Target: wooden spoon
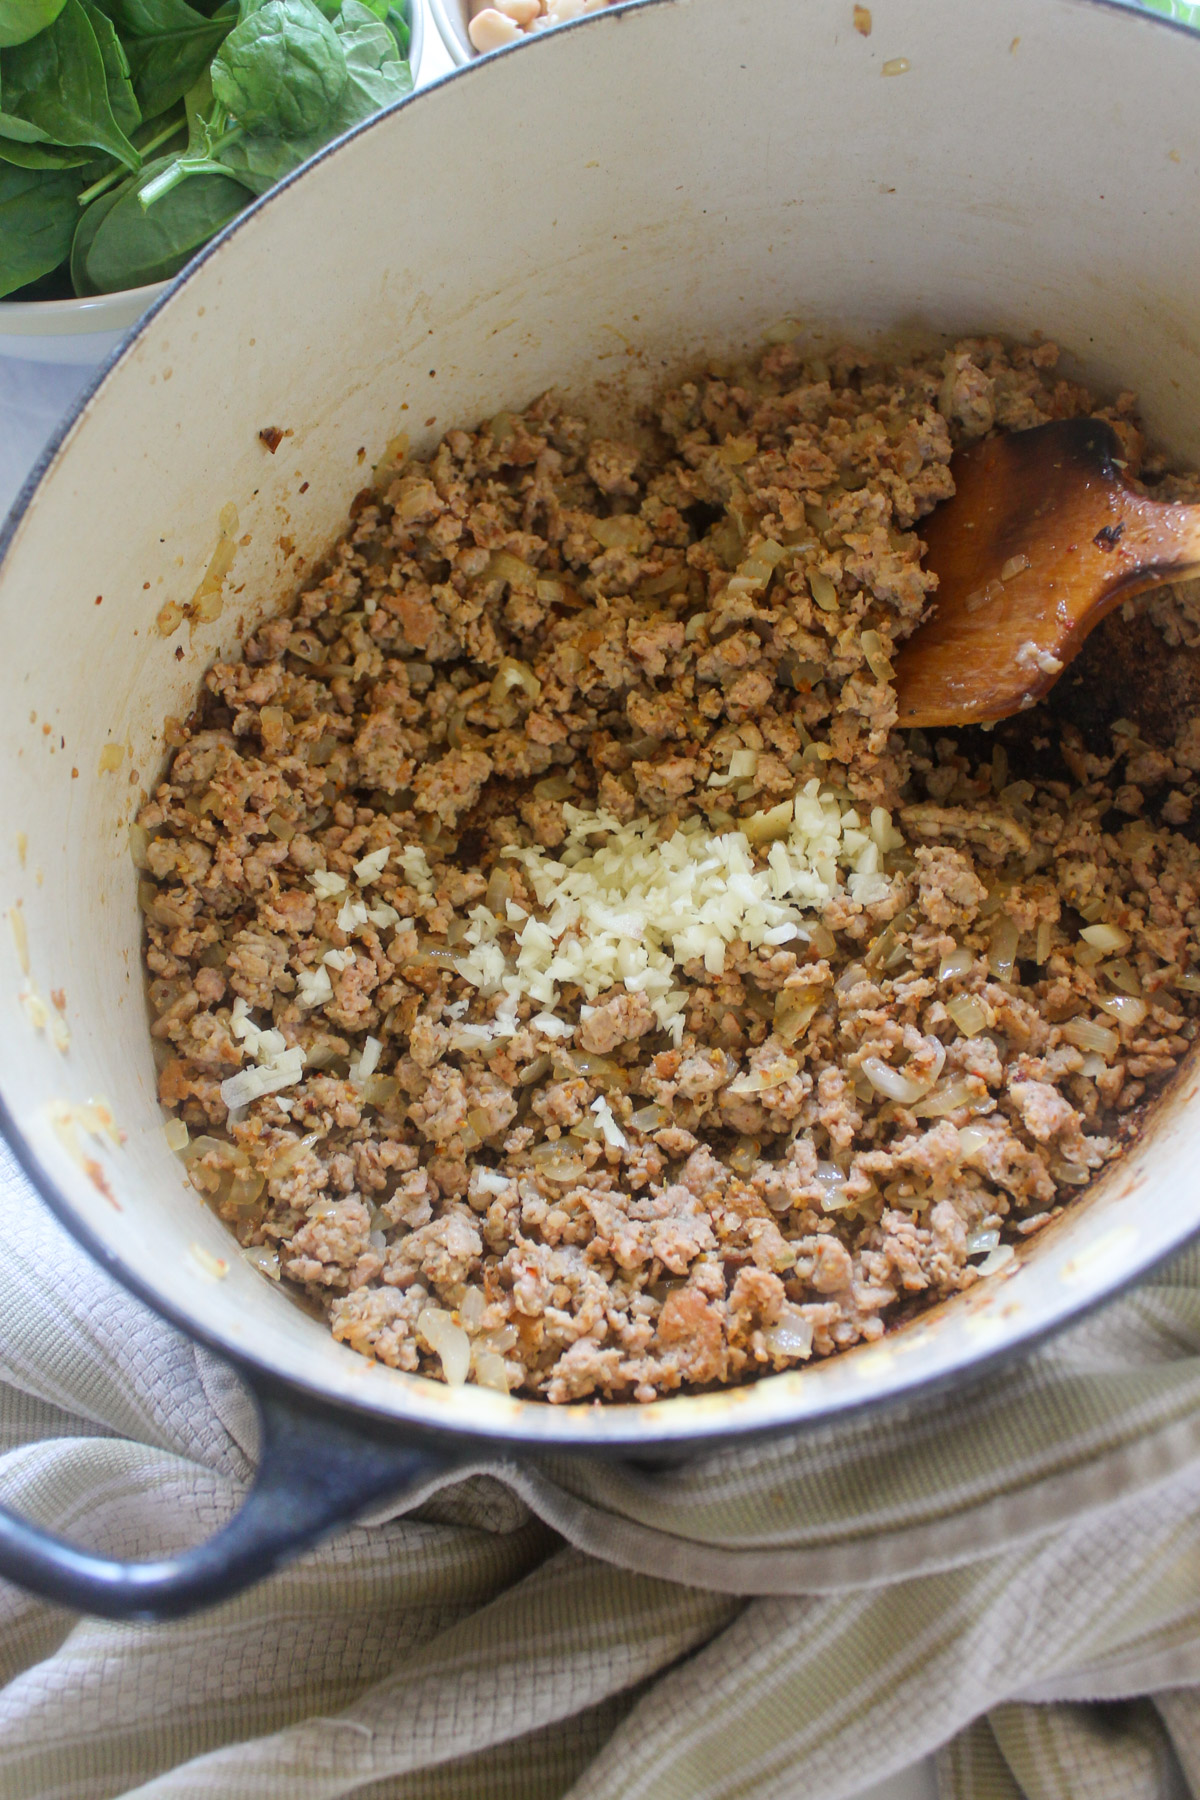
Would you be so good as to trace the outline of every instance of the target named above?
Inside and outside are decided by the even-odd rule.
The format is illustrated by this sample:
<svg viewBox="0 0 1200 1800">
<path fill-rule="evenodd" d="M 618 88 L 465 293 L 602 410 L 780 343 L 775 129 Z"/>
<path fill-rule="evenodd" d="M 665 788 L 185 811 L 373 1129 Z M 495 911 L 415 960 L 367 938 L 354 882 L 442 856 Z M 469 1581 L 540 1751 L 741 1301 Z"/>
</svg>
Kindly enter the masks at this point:
<svg viewBox="0 0 1200 1800">
<path fill-rule="evenodd" d="M 925 564 L 939 579 L 931 614 L 899 651 L 895 667 L 899 725 L 906 728 L 989 722 L 1031 707 L 1049 690 L 1094 627 L 1113 606 L 1137 592 L 1200 571 L 1200 505 L 1172 504 L 1141 496 L 1122 477 L 1116 433 L 1103 421 L 1078 417 L 984 440 L 956 454 L 951 465 L 957 492 L 918 527 L 927 545 Z"/>
</svg>

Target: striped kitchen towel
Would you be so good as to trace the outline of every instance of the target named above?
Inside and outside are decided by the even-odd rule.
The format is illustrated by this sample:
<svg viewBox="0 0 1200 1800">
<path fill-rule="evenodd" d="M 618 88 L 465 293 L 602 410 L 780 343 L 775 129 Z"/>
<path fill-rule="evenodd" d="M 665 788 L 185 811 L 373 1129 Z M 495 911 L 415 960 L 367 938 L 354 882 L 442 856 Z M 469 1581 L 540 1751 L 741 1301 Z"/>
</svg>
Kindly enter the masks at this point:
<svg viewBox="0 0 1200 1800">
<path fill-rule="evenodd" d="M 236 1601 L 178 1625 L 137 1627 L 78 1618 L 0 1584 L 0 1795 L 12 1800 L 636 1800 L 841 1800 L 936 1749 L 944 1800 L 1161 1800 L 1200 1789 L 1200 1252 L 1188 1252 L 1132 1294 L 966 1396 L 944 1395 L 880 1417 L 726 1450 L 668 1474 L 564 1458 L 480 1464 L 397 1517 L 354 1529 Z M 170 1551 L 212 1532 L 237 1507 L 254 1464 L 254 1414 L 234 1377 L 110 1283 L 49 1217 L 5 1155 L 0 1166 L 6 1261 L 0 1293 L 0 1499 L 57 1530 L 125 1558 Z"/>
</svg>

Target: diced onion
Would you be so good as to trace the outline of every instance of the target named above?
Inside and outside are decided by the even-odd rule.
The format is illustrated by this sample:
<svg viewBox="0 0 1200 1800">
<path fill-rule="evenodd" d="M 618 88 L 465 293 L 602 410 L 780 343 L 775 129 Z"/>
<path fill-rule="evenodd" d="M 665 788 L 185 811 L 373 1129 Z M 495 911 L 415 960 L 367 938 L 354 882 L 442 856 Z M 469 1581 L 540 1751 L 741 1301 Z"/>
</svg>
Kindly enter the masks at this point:
<svg viewBox="0 0 1200 1800">
<path fill-rule="evenodd" d="M 963 603 L 967 613 L 973 613 L 1001 598 L 1004 592 L 1002 583 L 993 578 L 980 588 L 967 594 Z"/>
<path fill-rule="evenodd" d="M 509 1323 L 483 1334 L 479 1343 L 501 1355 L 514 1348 L 519 1339 L 519 1333 L 516 1327 Z"/>
<path fill-rule="evenodd" d="M 944 982 L 969 973 L 974 966 L 975 957 L 973 952 L 965 948 L 959 948 L 941 959 L 938 972 L 938 982 Z"/>
<path fill-rule="evenodd" d="M 512 688 L 520 687 L 534 703 L 541 695 L 541 682 L 527 664 L 505 656 L 501 660 L 488 697 L 493 705 L 501 703 Z"/>
<path fill-rule="evenodd" d="M 1120 1047 L 1118 1033 L 1085 1018 L 1072 1018 L 1061 1027 L 1063 1037 L 1070 1043 L 1084 1051 L 1093 1051 L 1106 1056 L 1115 1055 Z"/>
<path fill-rule="evenodd" d="M 797 1043 L 821 1005 L 822 991 L 819 987 L 806 986 L 795 988 L 783 988 L 777 993 L 774 1003 L 773 1027 L 776 1036 L 789 1045 Z"/>
<path fill-rule="evenodd" d="M 1019 931 L 1014 921 L 1006 914 L 1002 914 L 997 920 L 992 929 L 989 950 L 989 965 L 997 979 L 1006 983 L 1011 980 L 1019 942 Z"/>
<path fill-rule="evenodd" d="M 188 1165 L 212 1154 L 222 1168 L 245 1169 L 249 1167 L 249 1161 L 244 1151 L 230 1140 L 203 1135 L 190 1140 L 180 1151 L 182 1160 Z"/>
<path fill-rule="evenodd" d="M 902 1104 L 909 1104 L 921 1098 L 928 1093 L 933 1085 L 933 1077 L 923 1080 L 916 1080 L 895 1069 L 877 1057 L 865 1057 L 862 1062 L 861 1067 L 872 1087 L 890 1099 Z"/>
<path fill-rule="evenodd" d="M 892 664 L 884 652 L 881 640 L 877 631 L 868 629 L 862 633 L 861 643 L 868 666 L 879 682 L 886 682 L 891 680 L 895 672 Z"/>
<path fill-rule="evenodd" d="M 362 1093 L 364 1102 L 377 1108 L 389 1105 L 395 1098 L 398 1091 L 398 1083 L 395 1077 L 372 1074 L 363 1082 Z"/>
<path fill-rule="evenodd" d="M 761 1145 L 757 1140 L 748 1136 L 741 1136 L 728 1158 L 728 1166 L 737 1174 L 744 1175 L 750 1172 L 759 1158 L 761 1151 Z"/>
<path fill-rule="evenodd" d="M 763 1329 L 763 1341 L 770 1354 L 786 1358 L 806 1358 L 811 1354 L 813 1334 L 813 1323 L 795 1306 L 785 1302 L 776 1321 Z"/>
<path fill-rule="evenodd" d="M 189 1134 L 187 1126 L 181 1118 L 173 1117 L 167 1120 L 164 1126 L 164 1136 L 169 1150 L 174 1154 L 178 1154 L 187 1148 L 189 1143 Z"/>
<path fill-rule="evenodd" d="M 417 1332 L 440 1359 L 445 1379 L 449 1385 L 461 1385 L 466 1381 L 471 1365 L 471 1341 L 461 1326 L 455 1324 L 451 1315 L 441 1308 L 427 1307 L 419 1313 L 416 1323 Z"/>
<path fill-rule="evenodd" d="M 647 539 L 647 528 L 636 514 L 619 514 L 604 518 L 593 518 L 588 527 L 592 536 L 606 548 L 635 549 L 641 546 Z"/>
<path fill-rule="evenodd" d="M 537 571 L 532 565 L 510 553 L 502 550 L 493 552 L 488 567 L 488 574 L 491 578 L 503 580 L 526 588 L 536 586 Z"/>
<path fill-rule="evenodd" d="M 913 1110 L 916 1116 L 923 1118 L 933 1118 L 944 1117 L 964 1106 L 972 1105 L 976 1095 L 971 1083 L 963 1079 L 949 1081 L 934 1088 L 929 1094 L 914 1105 Z"/>
<path fill-rule="evenodd" d="M 957 995 L 946 1003 L 947 1013 L 960 1031 L 969 1038 L 977 1035 L 987 1027 L 989 1018 L 988 1009 L 978 997 L 971 995 Z"/>
<path fill-rule="evenodd" d="M 320 1139 L 323 1134 L 318 1131 L 301 1138 L 285 1138 L 267 1170 L 267 1178 L 273 1182 L 283 1177 Z"/>
<path fill-rule="evenodd" d="M 815 604 L 823 611 L 830 612 L 837 610 L 838 599 L 836 587 L 830 577 L 819 571 L 810 571 L 808 575 L 808 583 Z"/>
<path fill-rule="evenodd" d="M 1144 999 L 1126 994 L 1120 994 L 1098 1001 L 1100 1008 L 1118 1021 L 1119 1025 L 1134 1031 L 1143 1023 L 1149 1012 L 1149 1007 Z"/>
<path fill-rule="evenodd" d="M 819 1161 L 817 1167 L 816 1180 L 822 1190 L 821 1197 L 822 1210 L 827 1213 L 840 1210 L 850 1203 L 845 1187 L 847 1171 L 834 1163 Z"/>
<path fill-rule="evenodd" d="M 978 1268 L 978 1273 L 981 1277 L 996 1274 L 1014 1262 L 1015 1258 L 1015 1250 L 1011 1244 L 1001 1243 L 992 1251 Z"/>
<path fill-rule="evenodd" d="M 1000 1242 L 999 1230 L 978 1228 L 967 1235 L 966 1252 L 967 1256 L 986 1255 L 996 1249 Z"/>
<path fill-rule="evenodd" d="M 266 1244 L 245 1248 L 242 1253 L 245 1260 L 273 1281 L 278 1282 L 281 1278 L 281 1273 L 278 1252 Z"/>
<path fill-rule="evenodd" d="M 460 1321 L 469 1332 L 478 1332 L 487 1304 L 483 1290 L 474 1286 L 468 1286 L 457 1308 Z"/>
<path fill-rule="evenodd" d="M 632 1114 L 630 1122 L 637 1130 L 644 1133 L 655 1131 L 669 1125 L 670 1115 L 665 1108 L 657 1104 L 651 1104 L 636 1111 Z"/>
<path fill-rule="evenodd" d="M 224 1280 L 229 1274 L 229 1263 L 223 1258 L 215 1255 L 202 1245 L 194 1242 L 189 1245 L 189 1254 L 193 1262 L 206 1278 L 212 1280 Z"/>
<path fill-rule="evenodd" d="M 587 1171 L 588 1165 L 581 1155 L 574 1154 L 561 1143 L 548 1141 L 536 1144 L 529 1153 L 539 1175 L 556 1183 L 565 1183 L 580 1179 Z"/>
<path fill-rule="evenodd" d="M 533 793 L 535 798 L 542 801 L 558 801 L 571 798 L 575 790 L 574 783 L 568 775 L 561 773 L 545 778 L 534 785 Z"/>
<path fill-rule="evenodd" d="M 959 1129 L 958 1135 L 961 1152 L 964 1159 L 968 1159 L 984 1148 L 988 1140 L 988 1133 L 977 1126 L 968 1125 Z"/>
<path fill-rule="evenodd" d="M 732 1081 L 726 1091 L 732 1095 L 749 1095 L 771 1090 L 782 1085 L 798 1072 L 798 1064 L 792 1058 L 778 1057 L 771 1063 L 751 1070 Z"/>
<path fill-rule="evenodd" d="M 136 869 L 143 871 L 148 870 L 148 850 L 150 842 L 150 836 L 146 829 L 136 822 L 129 825 L 128 835 L 131 857 Z"/>
<path fill-rule="evenodd" d="M 1125 994 L 1141 998 L 1144 992 L 1142 982 L 1135 968 L 1126 959 L 1118 958 L 1099 966 L 1096 972 Z"/>
<path fill-rule="evenodd" d="M 481 1387 L 507 1394 L 510 1390 L 506 1367 L 502 1357 L 494 1351 L 475 1345 L 472 1356 L 472 1370 L 476 1384 Z"/>
<path fill-rule="evenodd" d="M 1086 926 L 1080 934 L 1085 941 L 1106 954 L 1123 952 L 1131 946 L 1132 941 L 1129 935 L 1118 926 L 1107 923 L 1099 923 Z"/>
<path fill-rule="evenodd" d="M 1054 1160 L 1051 1164 L 1050 1172 L 1055 1179 L 1068 1185 L 1079 1186 L 1086 1185 L 1091 1179 L 1091 1171 L 1085 1167 L 1065 1159 L 1060 1158 Z"/>
<path fill-rule="evenodd" d="M 752 814 L 740 821 L 741 828 L 752 846 L 787 838 L 793 822 L 793 807 L 791 802 L 786 801 L 768 811 Z"/>
</svg>

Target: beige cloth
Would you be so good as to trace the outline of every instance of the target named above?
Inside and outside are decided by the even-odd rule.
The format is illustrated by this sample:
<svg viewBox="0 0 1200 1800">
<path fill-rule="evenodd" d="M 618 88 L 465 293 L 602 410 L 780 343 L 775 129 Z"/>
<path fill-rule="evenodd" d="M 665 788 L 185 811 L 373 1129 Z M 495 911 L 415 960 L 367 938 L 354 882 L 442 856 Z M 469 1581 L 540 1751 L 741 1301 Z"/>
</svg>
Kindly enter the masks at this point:
<svg viewBox="0 0 1200 1800">
<path fill-rule="evenodd" d="M 841 1800 L 937 1748 L 944 1800 L 1166 1800 L 1185 1777 L 1200 1790 L 1200 1541 L 1200 1253 L 1194 1253 L 968 1397 L 939 1396 L 882 1417 L 729 1450 L 666 1475 L 565 1457 L 481 1464 L 390 1521 L 353 1529 L 241 1598 L 177 1625 L 132 1627 L 78 1618 L 0 1585 L 0 1793 L 8 1800 L 551 1800 Z M 234 1512 L 253 1468 L 254 1413 L 231 1375 L 114 1286 L 62 1233 L 5 1158 L 0 1173 L 7 1256 L 0 1306 L 0 1498 L 57 1530 L 122 1557 L 143 1557 L 198 1541 Z"/>
</svg>

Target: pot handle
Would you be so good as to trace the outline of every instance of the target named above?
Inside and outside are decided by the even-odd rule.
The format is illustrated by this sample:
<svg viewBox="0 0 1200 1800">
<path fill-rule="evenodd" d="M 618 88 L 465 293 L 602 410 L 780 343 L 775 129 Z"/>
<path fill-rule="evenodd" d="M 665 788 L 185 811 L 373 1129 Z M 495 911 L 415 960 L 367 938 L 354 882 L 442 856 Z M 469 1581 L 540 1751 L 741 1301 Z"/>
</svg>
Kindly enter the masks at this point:
<svg viewBox="0 0 1200 1800">
<path fill-rule="evenodd" d="M 181 1617 L 242 1592 L 377 1502 L 402 1495 L 454 1465 L 454 1456 L 374 1434 L 369 1424 L 350 1423 L 337 1411 L 243 1369 L 239 1371 L 253 1391 L 261 1422 L 261 1454 L 256 1476 L 240 1512 L 212 1538 L 175 1556 L 149 1562 L 123 1562 L 78 1547 L 0 1507 L 0 1575 L 20 1587 L 75 1610 L 116 1620 L 159 1621 Z"/>
</svg>

